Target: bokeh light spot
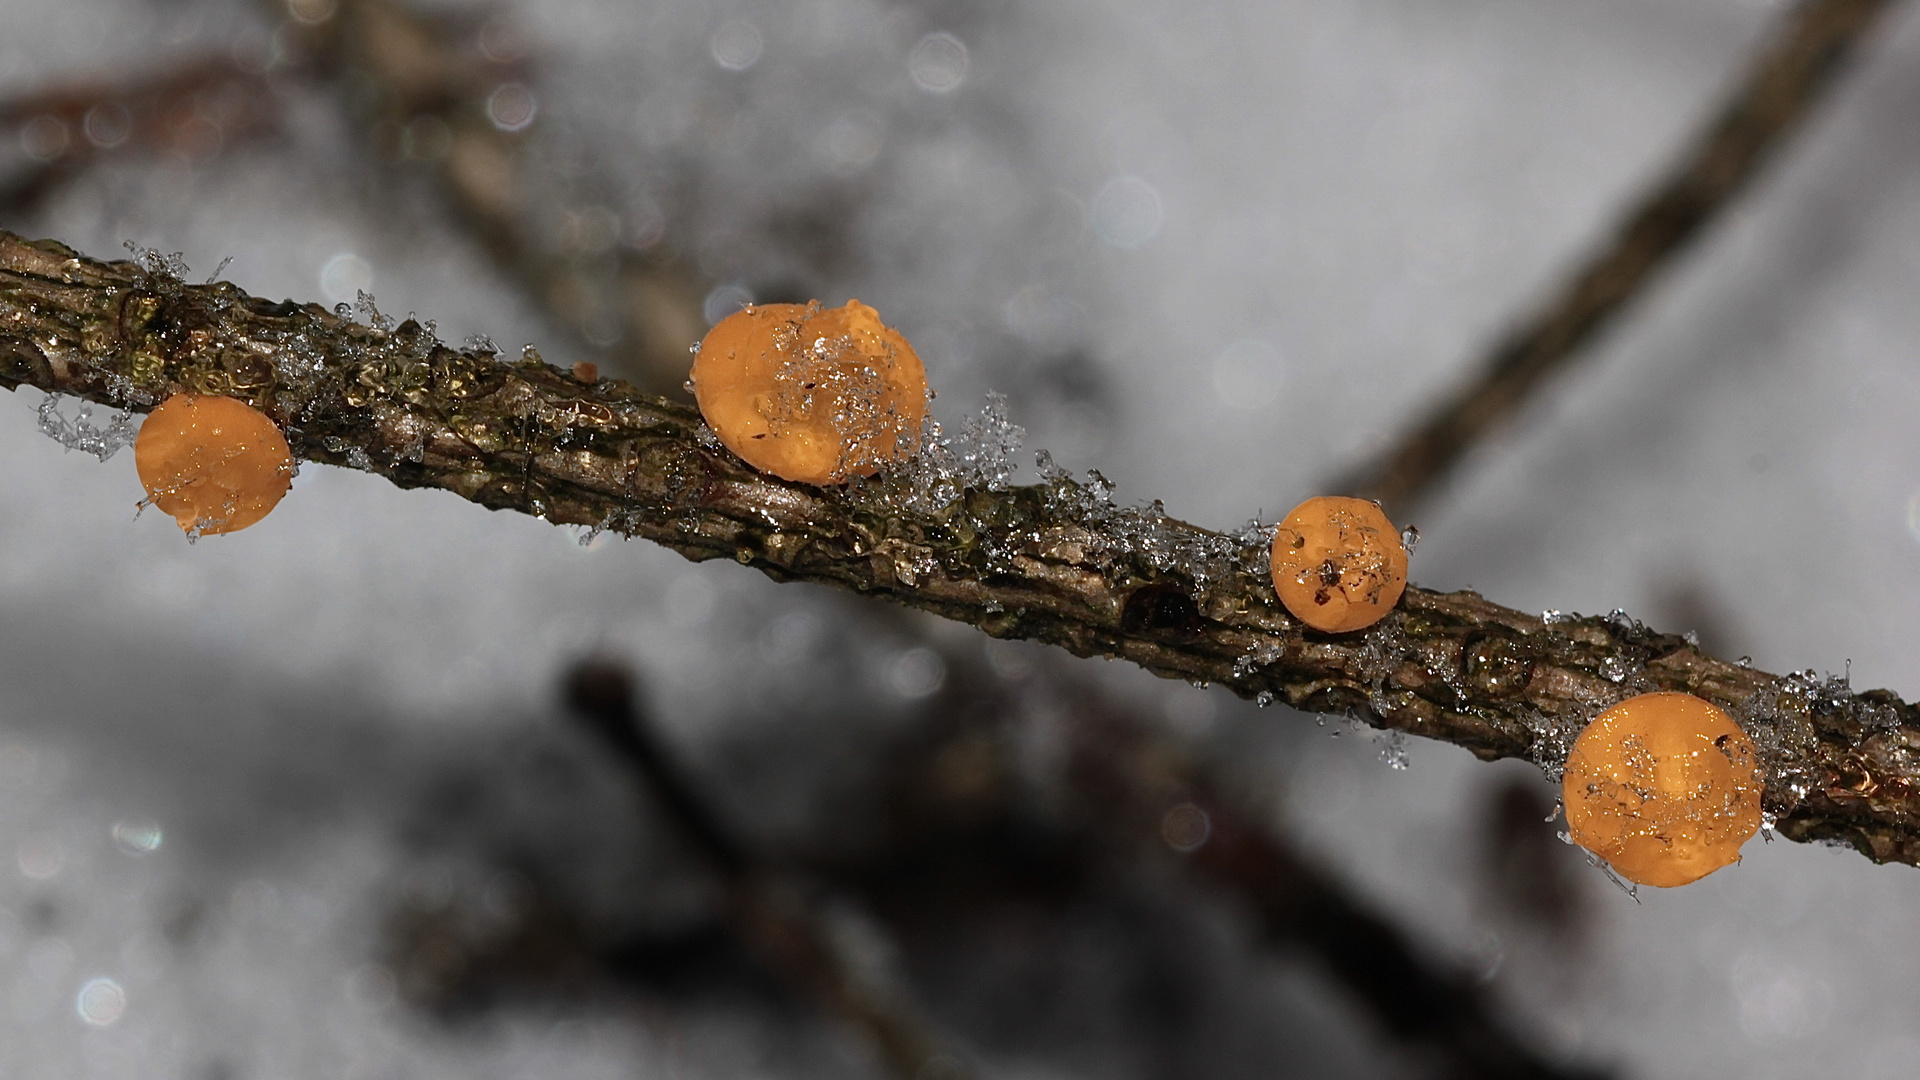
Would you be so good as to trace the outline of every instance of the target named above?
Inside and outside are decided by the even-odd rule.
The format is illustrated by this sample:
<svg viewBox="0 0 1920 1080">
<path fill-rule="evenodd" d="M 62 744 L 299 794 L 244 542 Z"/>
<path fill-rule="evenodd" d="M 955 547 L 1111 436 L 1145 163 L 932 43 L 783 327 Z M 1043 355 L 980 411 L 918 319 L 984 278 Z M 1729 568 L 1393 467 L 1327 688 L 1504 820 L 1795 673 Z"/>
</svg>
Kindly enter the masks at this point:
<svg viewBox="0 0 1920 1080">
<path fill-rule="evenodd" d="M 754 297 L 750 290 L 736 283 L 724 283 L 711 289 L 703 301 L 703 315 L 710 326 L 754 303 Z"/>
<path fill-rule="evenodd" d="M 488 97 L 487 114 L 494 126 L 502 131 L 516 132 L 524 129 L 532 123 L 538 113 L 538 100 L 530 89 L 518 83 L 507 83 L 500 86 Z"/>
<path fill-rule="evenodd" d="M 719 26 L 710 37 L 709 48 L 714 61 L 723 68 L 732 71 L 745 71 L 753 67 L 761 57 L 764 45 L 762 35 L 754 24 L 742 19 L 731 19 Z"/>
<path fill-rule="evenodd" d="M 1191 803 L 1180 803 L 1169 809 L 1163 817 L 1161 828 L 1162 838 L 1173 849 L 1180 852 L 1190 852 L 1202 846 L 1210 836 L 1211 828 L 1210 818 L 1205 810 Z"/>
<path fill-rule="evenodd" d="M 340 252 L 331 256 L 323 266 L 319 274 L 319 287 L 331 304 L 353 302 L 362 291 L 371 292 L 373 280 L 371 266 L 366 260 L 351 252 Z"/>
<path fill-rule="evenodd" d="M 112 838 L 121 849 L 131 854 L 142 855 L 154 853 L 162 846 L 163 832 L 158 823 L 144 819 L 123 819 L 114 822 L 110 830 Z"/>
<path fill-rule="evenodd" d="M 1111 246 L 1125 250 L 1136 249 L 1153 240 L 1159 233 L 1164 221 L 1164 205 L 1158 190 L 1138 176 L 1122 175 L 1108 180 L 1094 195 L 1089 208 L 1089 223 L 1095 234 Z"/>
<path fill-rule="evenodd" d="M 58 874 L 64 862 L 62 850 L 56 842 L 47 838 L 29 838 L 20 844 L 16 853 L 16 861 L 19 869 L 26 877 L 36 880 L 46 880 Z"/>
<path fill-rule="evenodd" d="M 901 697 L 913 700 L 924 698 L 936 693 L 945 685 L 946 665 L 938 654 L 929 649 L 916 647 L 905 651 L 895 658 L 888 671 L 888 680 L 891 686 Z"/>
<path fill-rule="evenodd" d="M 76 997 L 76 1010 L 81 1019 L 92 1026 L 103 1027 L 111 1025 L 123 1015 L 127 1005 L 127 997 L 123 988 L 112 978 L 100 977 L 89 980 L 83 985 Z"/>
<path fill-rule="evenodd" d="M 933 32 L 922 37 L 911 51 L 908 61 L 909 74 L 916 86 L 929 93 L 944 94 L 955 90 L 965 81 L 970 65 L 969 53 L 965 44 L 953 35 L 945 32 Z"/>
</svg>

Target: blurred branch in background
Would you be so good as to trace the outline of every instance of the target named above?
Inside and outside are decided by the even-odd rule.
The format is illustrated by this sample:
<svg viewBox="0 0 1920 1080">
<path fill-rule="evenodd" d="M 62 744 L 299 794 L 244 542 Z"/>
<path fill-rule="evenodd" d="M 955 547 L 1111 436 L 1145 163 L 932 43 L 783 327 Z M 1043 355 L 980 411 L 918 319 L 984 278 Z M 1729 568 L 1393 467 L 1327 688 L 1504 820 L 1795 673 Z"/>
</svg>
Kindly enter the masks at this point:
<svg viewBox="0 0 1920 1080">
<path fill-rule="evenodd" d="M 408 906 L 396 922 L 398 979 L 412 1000 L 450 1017 L 531 995 L 591 997 L 595 985 L 658 993 L 681 1005 L 703 993 L 782 998 L 729 938 L 753 945 L 766 924 L 749 917 L 755 885 L 790 875 L 767 867 L 789 862 L 824 889 L 774 888 L 775 897 L 853 897 L 883 920 L 903 949 L 900 966 L 934 987 L 979 982 L 951 969 L 990 965 L 994 1004 L 964 1001 L 965 1026 L 991 1056 L 1007 1055 L 1061 1003 L 1043 986 L 1077 963 L 1066 941 L 1090 919 L 1116 918 L 1125 925 L 1113 970 L 1123 1038 L 1145 1052 L 1155 1076 L 1205 1075 L 1209 961 L 1180 946 L 1198 911 L 1222 907 L 1240 928 L 1219 955 L 1247 958 L 1248 975 L 1301 961 L 1349 1005 L 1364 1033 L 1427 1076 L 1567 1080 L 1599 1074 L 1547 1062 L 1496 1020 L 1474 978 L 1424 955 L 1398 928 L 1203 781 L 1184 741 L 1041 655 L 912 633 L 914 620 L 877 620 L 938 654 L 947 676 L 870 774 L 876 802 L 855 798 L 863 826 L 811 831 L 815 847 L 768 859 L 729 834 L 650 725 L 629 729 L 631 692 L 622 670 L 588 664 L 569 679 L 568 694 L 601 742 L 621 746 L 620 756 L 666 812 L 665 829 L 691 841 L 710 871 L 722 866 L 724 924 L 697 919 L 671 931 L 613 931 L 544 877 L 529 852 L 512 859 L 516 901 L 490 918 L 439 902 Z M 834 963 L 824 952 L 789 950 L 784 932 L 759 954 L 811 997 L 899 1002 L 902 983 L 858 976 L 871 944 Z M 1532 858 L 1585 867 L 1535 812 L 1529 826 L 1546 844 L 1509 861 L 1508 874 L 1530 878 Z M 782 900 L 828 948 L 846 942 L 818 901 L 796 908 Z M 1012 935 L 1031 941 L 1005 969 L 978 955 L 978 945 Z M 496 799 L 513 781 L 490 773 L 471 778 L 467 788 Z M 460 814 L 437 801 L 428 813 L 437 824 Z M 1201 889 L 1180 885 L 1176 866 L 1192 871 Z M 1564 955 L 1571 927 L 1563 922 L 1553 952 Z M 881 1041 L 868 1016 L 854 1022 Z M 947 1069 L 948 1055 L 925 1059 Z"/>
<path fill-rule="evenodd" d="M 158 73 L 37 90 L 0 102 L 0 127 L 15 130 L 25 158 L 0 173 L 0 215 L 23 215 L 105 153 L 203 158 L 280 129 L 284 83 L 310 79 L 332 92 L 384 178 L 371 201 L 390 214 L 392 188 L 417 174 L 428 179 L 455 222 L 508 280 L 520 286 L 579 349 L 649 392 L 678 397 L 687 373 L 687 347 L 704 333 L 703 286 L 694 271 L 660 239 L 661 224 L 618 213 L 618 183 L 590 161 L 572 178 L 540 166 L 539 97 L 523 31 L 506 17 L 423 12 L 384 0 L 294 0 L 263 5 L 280 24 L 260 57 L 246 50 L 176 62 Z"/>
<path fill-rule="evenodd" d="M 0 215 L 26 214 L 82 168 L 105 156 L 135 153 L 202 159 L 240 142 L 277 132 L 281 120 L 278 101 L 264 77 L 222 55 L 195 57 L 161 71 L 121 80 L 102 79 L 40 89 L 0 101 L 0 128 L 13 130 L 25 160 L 14 162 L 0 178 Z"/>
<path fill-rule="evenodd" d="M 657 223 L 626 221 L 615 209 L 614 180 L 590 161 L 572 181 L 534 169 L 541 150 L 533 125 L 540 108 L 523 30 L 503 16 L 480 20 L 464 14 L 430 14 L 384 0 L 344 0 L 324 17 L 305 24 L 319 72 L 339 85 L 375 160 L 428 172 L 458 222 L 507 278 L 523 287 L 559 329 L 610 369 L 653 393 L 679 397 L 688 362 L 687 348 L 704 333 L 703 290 L 693 270 L 659 241 Z"/>
<path fill-rule="evenodd" d="M 1373 462 L 1326 489 L 1380 500 L 1396 521 L 1430 492 L 1478 442 L 1510 419 L 1545 380 L 1562 370 L 1726 209 L 1795 130 L 1842 70 L 1891 0 L 1799 0 L 1789 9 L 1717 117 L 1682 154 L 1676 166 L 1640 198 L 1615 233 L 1566 283 L 1495 345 L 1476 378 L 1429 411 Z"/>
<path fill-rule="evenodd" d="M 975 852 L 1003 863 L 997 874 L 1017 878 L 1023 850 L 1035 875 L 1067 893 L 1089 892 L 1103 862 L 1129 866 L 1175 857 L 1203 887 L 1252 920 L 1267 946 L 1309 956 L 1390 1037 L 1439 1076 L 1454 1078 L 1573 1078 L 1599 1074 L 1552 1064 L 1511 1035 L 1469 978 L 1421 956 L 1406 934 L 1275 833 L 1239 811 L 1182 743 L 1139 712 L 1051 664 L 1036 664 L 1011 685 L 988 671 L 977 652 L 948 647 L 941 650 L 949 678 L 902 766 L 894 769 L 884 848 L 832 866 L 831 876 L 858 884 L 879 909 L 938 921 L 926 908 L 983 906 L 953 880 L 955 858 L 937 859 L 938 852 Z M 1059 784 L 1068 805 L 1050 815 L 1023 804 L 1016 793 L 1017 745 L 1036 741 L 1018 694 L 1056 704 L 1063 747 Z"/>
<path fill-rule="evenodd" d="M 488 352 L 451 350 L 412 320 L 397 325 L 370 309 L 364 326 L 316 306 L 260 301 L 230 284 L 186 285 L 155 255 L 144 265 L 93 262 L 52 241 L 29 242 L 0 231 L 0 381 L 142 412 L 178 388 L 238 396 L 277 418 L 299 458 L 376 472 L 403 487 L 437 486 L 485 506 L 655 541 L 695 560 L 730 558 L 782 580 L 805 580 L 882 596 L 1001 636 L 1055 643 L 1080 656 L 1119 656 L 1163 677 L 1222 683 L 1241 695 L 1456 743 L 1483 758 L 1525 757 L 1553 773 L 1594 713 L 1635 693 L 1665 689 L 1693 693 L 1732 711 L 1753 737 L 1770 776 L 1762 805 L 1788 838 L 1844 841 L 1878 861 L 1920 862 L 1920 712 L 1888 691 L 1853 692 L 1845 682 L 1800 671 L 1781 678 L 1708 656 L 1686 639 L 1654 632 L 1622 613 L 1588 618 L 1507 610 L 1470 592 L 1443 594 L 1410 587 L 1392 615 L 1364 632 L 1326 636 L 1287 616 L 1272 592 L 1264 529 L 1221 535 L 1147 509 L 1118 508 L 1097 473 L 1085 487 L 1055 468 L 1041 485 L 1015 488 L 961 460 L 999 461 L 1007 447 L 929 448 L 903 473 L 827 490 L 761 476 L 720 447 L 693 410 L 606 380 L 586 384 L 528 354 L 511 366 Z"/>
<path fill-rule="evenodd" d="M 571 710 L 614 750 L 664 812 L 673 829 L 687 839 L 722 882 L 729 921 L 738 935 L 768 964 L 867 1036 L 891 1075 L 906 1080 L 964 1080 L 972 1074 L 957 1055 L 946 1051 L 897 979 L 881 979 L 822 918 L 806 884 L 791 873 L 778 870 L 732 834 L 672 758 L 636 704 L 631 675 L 610 662 L 588 662 L 569 673 L 565 692 Z"/>
<path fill-rule="evenodd" d="M 1392 1038 L 1439 1061 L 1436 1075 L 1457 1079 L 1592 1077 L 1601 1074 L 1552 1065 L 1517 1039 L 1494 1018 L 1481 992 L 1464 973 L 1447 970 L 1424 959 L 1406 934 L 1272 832 L 1241 817 L 1169 740 L 1119 706 L 1089 694 L 1095 711 L 1074 728 L 1082 788 L 1102 793 L 1115 824 L 1131 823 L 1139 833 L 1183 852 L 1196 876 L 1219 887 L 1252 912 L 1270 944 L 1305 951 L 1362 1003 Z M 1161 773 L 1159 777 L 1140 776 L 1142 766 Z"/>
</svg>

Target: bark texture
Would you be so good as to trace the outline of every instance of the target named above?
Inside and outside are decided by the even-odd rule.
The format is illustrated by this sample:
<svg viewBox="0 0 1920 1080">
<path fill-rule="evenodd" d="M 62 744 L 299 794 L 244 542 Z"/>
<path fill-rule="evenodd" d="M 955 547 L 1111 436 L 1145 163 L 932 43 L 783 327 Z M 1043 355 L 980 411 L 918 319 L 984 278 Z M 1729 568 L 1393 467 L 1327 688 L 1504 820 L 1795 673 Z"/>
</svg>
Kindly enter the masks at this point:
<svg viewBox="0 0 1920 1080">
<path fill-rule="evenodd" d="M 805 580 L 877 595 L 1003 636 L 1054 643 L 1078 655 L 1121 657 L 1161 676 L 1226 685 L 1240 695 L 1458 744 L 1481 758 L 1524 757 L 1556 774 L 1575 736 L 1596 712 L 1631 694 L 1667 688 L 1697 694 L 1727 709 L 1753 737 L 1769 770 L 1764 805 L 1778 831 L 1791 839 L 1843 841 L 1878 861 L 1920 862 L 1920 715 L 1888 691 L 1858 692 L 1809 672 L 1778 677 L 1705 655 L 1682 637 L 1657 633 L 1620 613 L 1602 617 L 1535 615 L 1498 606 L 1471 592 L 1438 593 L 1411 587 L 1390 617 L 1368 630 L 1333 636 L 1308 629 L 1279 606 L 1269 577 L 1264 530 L 1228 535 L 1111 502 L 1097 474 L 1085 485 L 1055 471 L 1040 485 L 1006 488 L 984 473 L 943 467 L 825 490 L 758 474 L 722 448 L 692 410 L 609 380 L 586 385 L 529 352 L 517 361 L 439 344 L 428 325 L 361 323 L 316 305 L 258 300 L 230 284 L 186 285 L 157 261 L 98 263 L 59 244 L 0 233 L 0 381 L 143 412 L 178 391 L 243 398 L 277 420 L 300 459 L 379 473 L 402 487 L 440 487 L 482 505 L 651 540 L 695 560 L 731 558 L 780 580 Z"/>
</svg>

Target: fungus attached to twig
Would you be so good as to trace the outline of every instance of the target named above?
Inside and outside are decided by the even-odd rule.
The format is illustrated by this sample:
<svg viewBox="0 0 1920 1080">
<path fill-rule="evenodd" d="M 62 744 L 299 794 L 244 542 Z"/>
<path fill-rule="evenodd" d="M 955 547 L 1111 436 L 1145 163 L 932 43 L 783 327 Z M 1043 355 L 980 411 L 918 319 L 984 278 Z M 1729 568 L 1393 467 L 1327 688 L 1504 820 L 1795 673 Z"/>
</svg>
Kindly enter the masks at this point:
<svg viewBox="0 0 1920 1080">
<path fill-rule="evenodd" d="M 725 446 L 755 468 L 794 482 L 829 485 L 872 474 L 917 451 L 927 411 L 928 394 L 924 365 L 902 335 L 882 323 L 875 309 L 852 299 L 845 306 L 827 310 L 818 303 L 750 305 L 716 324 L 701 343 L 693 366 L 692 383 L 701 414 Z"/>
<path fill-rule="evenodd" d="M 289 489 L 294 466 L 288 442 L 271 418 L 246 403 L 230 397 L 180 393 L 153 409 L 142 425 L 135 443 L 135 464 L 150 503 L 175 518 L 182 530 L 194 535 L 234 532 L 266 517 Z"/>
<path fill-rule="evenodd" d="M 1336 633 L 1362 629 L 1382 619 L 1396 604 L 1406 588 L 1408 557 L 1400 536 L 1377 504 L 1356 498 L 1321 495 L 1297 505 L 1276 530 L 1272 550 L 1272 576 L 1279 598 L 1290 613 L 1314 629 Z"/>
<path fill-rule="evenodd" d="M 1638 884 L 1670 887 L 1687 884 L 1738 860 L 1739 849 L 1760 826 L 1762 779 L 1753 743 L 1725 712 L 1699 697 L 1679 692 L 1658 692 L 1634 696 L 1601 713 L 1578 737 L 1564 768 L 1563 793 L 1571 840 L 1604 859 L 1620 875 Z"/>
</svg>

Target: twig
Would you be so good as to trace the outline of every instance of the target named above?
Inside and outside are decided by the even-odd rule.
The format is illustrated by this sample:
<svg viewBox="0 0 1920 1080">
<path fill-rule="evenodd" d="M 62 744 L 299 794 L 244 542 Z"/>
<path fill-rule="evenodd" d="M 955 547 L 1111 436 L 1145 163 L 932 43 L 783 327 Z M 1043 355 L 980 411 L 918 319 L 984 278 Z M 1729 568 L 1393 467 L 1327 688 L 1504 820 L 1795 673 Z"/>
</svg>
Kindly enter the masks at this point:
<svg viewBox="0 0 1920 1080">
<path fill-rule="evenodd" d="M 19 213 L 29 209 L 98 154 L 135 149 L 149 153 L 209 154 L 237 140 L 261 136 L 278 128 L 280 113 L 277 100 L 266 80 L 222 56 L 189 58 L 163 70 L 124 80 L 103 79 L 48 87 L 0 100 L 0 128 L 20 128 L 35 146 L 37 160 L 0 186 L 0 213 Z"/>
<path fill-rule="evenodd" d="M 624 240 L 620 218 L 591 198 L 578 198 L 566 215 L 581 223 L 575 243 L 543 235 L 536 225 L 529 167 L 539 128 L 501 122 L 490 99 L 501 93 L 523 94 L 530 111 L 533 99 L 525 63 L 478 56 L 469 44 L 474 26 L 459 16 L 429 15 L 390 0 L 345 0 L 329 19 L 306 30 L 312 36 L 317 71 L 334 77 L 351 72 L 375 92 L 356 95 L 367 112 L 358 125 L 372 135 L 377 157 L 412 159 L 433 179 L 455 222 L 471 236 L 502 273 L 530 296 L 577 345 L 650 391 L 676 397 L 685 378 L 686 347 L 706 329 L 701 307 L 704 289 L 690 267 L 658 246 L 640 252 Z M 550 210 L 566 197 L 544 189 L 537 200 Z"/>
<path fill-rule="evenodd" d="M 1479 988 L 1465 975 L 1429 964 L 1416 951 L 1403 931 L 1269 834 L 1235 817 L 1228 807 L 1202 790 L 1194 791 L 1193 804 L 1210 818 L 1211 835 L 1190 857 L 1199 873 L 1231 888 L 1251 906 L 1263 930 L 1274 940 L 1307 949 L 1372 1012 L 1398 1040 L 1437 1049 L 1447 1062 L 1441 1075 L 1459 1080 L 1549 1080 L 1606 1075 L 1596 1070 L 1552 1064 L 1521 1043 L 1492 1015 Z"/>
<path fill-rule="evenodd" d="M 674 827 L 687 838 L 722 879 L 732 926 L 776 969 L 821 1000 L 870 1038 L 890 1073 L 902 1080 L 967 1080 L 972 1074 L 956 1055 L 944 1049 L 925 1018 L 904 1000 L 899 989 L 883 986 L 861 971 L 861 966 L 809 906 L 799 883 L 758 858 L 724 826 L 650 730 L 636 707 L 631 678 L 624 669 L 605 663 L 584 663 L 568 676 L 567 699 L 574 711 L 615 748 L 655 798 Z"/>
<path fill-rule="evenodd" d="M 877 891 L 899 890 L 903 869 L 924 867 L 925 887 L 970 908 L 980 902 L 951 881 L 951 864 L 958 852 L 989 852 L 1011 865 L 999 871 L 1017 880 L 1021 861 L 1038 866 L 1067 905 L 1088 889 L 1091 868 L 1144 851 L 1163 858 L 1172 846 L 1184 866 L 1207 886 L 1250 914 L 1267 943 L 1308 955 L 1389 1033 L 1435 1067 L 1432 1074 L 1462 1080 L 1570 1080 L 1598 1074 L 1546 1061 L 1506 1029 L 1469 977 L 1423 957 L 1405 932 L 1277 834 L 1257 824 L 1220 790 L 1187 747 L 1123 699 L 1115 699 L 1059 665 L 1042 664 L 1011 687 L 983 669 L 978 650 L 941 649 L 950 676 L 932 710 L 941 738 L 916 748 L 913 767 L 900 771 L 889 805 L 890 838 L 883 856 L 853 855 L 840 871 Z M 986 749 L 1025 740 L 1004 730 L 1004 717 L 1022 715 L 1014 696 L 1057 703 L 1065 743 L 1062 793 L 1049 790 L 1045 799 L 1025 800 L 1007 776 L 1018 766 L 985 756 Z M 1029 823 L 1031 802 L 1064 807 L 1045 820 L 1056 836 L 1036 841 L 1045 826 Z M 883 907 L 918 909 L 925 903 L 915 890 Z M 954 752 L 969 765 L 964 781 L 953 780 Z M 1022 845 L 994 841 L 1009 834 L 1029 838 Z"/>
<path fill-rule="evenodd" d="M 1688 690 L 1730 709 L 1754 739 L 1769 772 L 1764 807 L 1788 838 L 1844 840 L 1878 861 L 1920 862 L 1920 714 L 1895 696 L 1798 673 L 1781 678 L 1707 656 L 1682 638 L 1657 633 L 1628 618 L 1533 615 L 1496 606 L 1471 592 L 1439 593 L 1411 587 L 1394 613 L 1368 631 L 1332 636 L 1306 629 L 1277 604 L 1266 568 L 1265 532 L 1222 535 L 1147 510 L 1116 508 L 1104 493 L 1056 473 L 1040 486 L 1000 488 L 984 477 L 900 475 L 829 490 L 761 476 L 720 447 L 692 410 L 610 381 L 582 384 L 530 354 L 517 364 L 443 346 L 418 324 L 362 326 L 317 306 L 260 301 L 228 283 L 188 286 L 159 268 L 88 260 L 60 244 L 0 234 L 0 381 L 141 411 L 179 389 L 238 396 L 274 415 L 302 459 L 375 471 L 403 487 L 436 486 L 483 505 L 655 541 L 693 559 L 732 558 L 781 580 L 806 580 L 878 595 L 1003 636 L 1043 640 L 1080 655 L 1119 656 L 1162 676 L 1225 684 L 1237 693 L 1456 743 L 1483 758 L 1526 757 L 1552 772 L 1593 714 L 1629 694 L 1656 689 Z"/>
<path fill-rule="evenodd" d="M 1733 200 L 1803 119 L 1891 0 L 1799 0 L 1761 51 L 1727 104 L 1672 170 L 1641 198 L 1608 244 L 1593 255 L 1572 279 L 1494 347 L 1477 379 L 1440 404 L 1373 463 L 1329 488 L 1380 500 L 1396 518 L 1426 494 L 1486 434 L 1509 417 L 1547 377 L 1560 370 Z"/>
</svg>

